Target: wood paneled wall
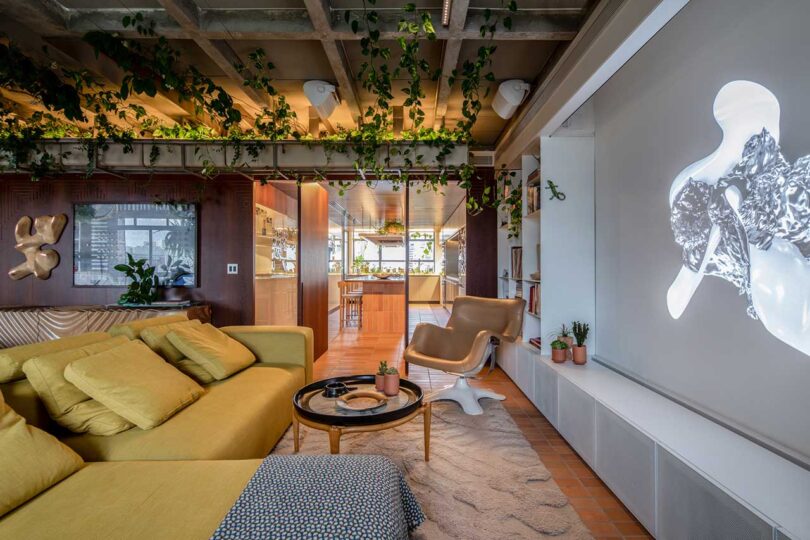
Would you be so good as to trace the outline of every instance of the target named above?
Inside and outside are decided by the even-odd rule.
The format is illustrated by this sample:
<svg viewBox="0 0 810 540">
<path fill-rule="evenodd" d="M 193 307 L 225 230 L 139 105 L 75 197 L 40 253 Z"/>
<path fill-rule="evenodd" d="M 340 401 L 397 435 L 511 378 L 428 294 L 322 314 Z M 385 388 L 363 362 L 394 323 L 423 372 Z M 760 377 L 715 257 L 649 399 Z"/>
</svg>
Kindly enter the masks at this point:
<svg viewBox="0 0 810 540">
<path fill-rule="evenodd" d="M 497 298 L 497 210 L 493 208 L 488 208 L 476 215 L 466 214 L 466 285 L 465 294 L 471 296 L 490 297 Z M 478 168 L 474 177 L 472 193 L 478 196 L 488 185 L 495 192 L 494 168 Z"/>
<path fill-rule="evenodd" d="M 316 360 L 328 349 L 328 229 L 329 225 L 328 212 L 328 192 L 316 183 L 305 183 L 300 186 L 299 209 L 299 273 L 300 285 L 299 320 L 302 325 L 314 329 L 314 353 Z"/>
<path fill-rule="evenodd" d="M 192 298 L 209 302 L 213 307 L 213 322 L 218 326 L 253 323 L 253 186 L 250 180 L 240 177 L 221 176 L 209 181 L 204 191 L 200 191 L 201 180 L 195 177 L 174 175 L 157 176 L 134 176 L 127 180 L 100 176 L 90 178 L 70 177 L 32 182 L 29 177 L 4 175 L 0 180 L 0 305 L 75 305 L 115 303 L 124 288 L 74 287 L 72 272 L 73 250 L 73 203 L 152 202 L 156 199 L 199 202 L 199 287 L 192 290 Z M 31 276 L 19 281 L 12 281 L 6 273 L 23 259 L 15 249 L 14 226 L 20 217 L 45 215 L 65 213 L 70 221 L 55 248 L 62 259 L 49 280 L 39 280 Z M 236 263 L 240 266 L 238 275 L 226 275 L 226 263 Z"/>
</svg>

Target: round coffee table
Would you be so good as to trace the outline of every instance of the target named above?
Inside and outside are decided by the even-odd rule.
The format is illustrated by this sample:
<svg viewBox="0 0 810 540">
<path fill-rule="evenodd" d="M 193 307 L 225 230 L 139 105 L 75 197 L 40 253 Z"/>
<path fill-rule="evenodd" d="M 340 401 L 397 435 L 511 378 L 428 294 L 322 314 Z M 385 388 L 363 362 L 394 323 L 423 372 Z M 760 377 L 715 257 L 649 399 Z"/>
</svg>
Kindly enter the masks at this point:
<svg viewBox="0 0 810 540">
<path fill-rule="evenodd" d="M 338 407 L 336 398 L 329 398 L 324 395 L 325 386 L 330 383 L 341 382 L 353 389 L 364 390 L 374 390 L 374 375 L 360 375 L 334 378 L 317 381 L 300 389 L 293 398 L 293 431 L 295 452 L 299 452 L 299 423 L 329 433 L 330 449 L 331 454 L 340 454 L 340 437 L 347 433 L 380 431 L 401 425 L 422 414 L 424 420 L 424 433 L 425 461 L 429 461 L 429 452 L 431 413 L 431 404 L 424 401 L 422 389 L 414 383 L 406 379 L 400 380 L 400 391 L 398 395 L 390 398 L 384 405 L 376 409 L 361 412 L 348 410 Z"/>
</svg>

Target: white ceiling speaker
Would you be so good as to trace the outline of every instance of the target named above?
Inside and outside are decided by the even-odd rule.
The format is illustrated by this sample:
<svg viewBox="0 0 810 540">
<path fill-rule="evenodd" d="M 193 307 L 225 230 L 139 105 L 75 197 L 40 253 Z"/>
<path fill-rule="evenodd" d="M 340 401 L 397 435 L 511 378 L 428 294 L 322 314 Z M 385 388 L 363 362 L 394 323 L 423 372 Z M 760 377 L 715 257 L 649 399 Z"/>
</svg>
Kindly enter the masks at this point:
<svg viewBox="0 0 810 540">
<path fill-rule="evenodd" d="M 496 94 L 493 99 L 492 107 L 499 116 L 504 119 L 509 119 L 515 112 L 518 106 L 524 101 L 528 94 L 530 89 L 530 84 L 518 79 L 503 81 L 499 86 Z"/>
<path fill-rule="evenodd" d="M 324 81 L 314 80 L 305 82 L 303 86 L 303 90 L 305 95 L 311 104 L 316 110 L 320 118 L 324 120 L 330 117 L 339 103 L 336 92 L 335 86 Z"/>
</svg>

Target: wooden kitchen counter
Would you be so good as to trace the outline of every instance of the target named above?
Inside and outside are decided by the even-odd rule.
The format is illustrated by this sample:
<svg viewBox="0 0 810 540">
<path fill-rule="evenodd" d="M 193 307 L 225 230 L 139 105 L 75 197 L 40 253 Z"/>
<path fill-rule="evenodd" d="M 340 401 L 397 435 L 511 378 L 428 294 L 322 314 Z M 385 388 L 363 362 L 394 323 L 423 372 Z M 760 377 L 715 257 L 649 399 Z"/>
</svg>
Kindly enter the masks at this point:
<svg viewBox="0 0 810 540">
<path fill-rule="evenodd" d="M 395 333 L 400 334 L 404 332 L 405 320 L 405 284 L 403 279 L 388 279 L 363 278 L 359 279 L 350 279 L 343 282 L 350 283 L 363 282 L 363 325 L 362 330 L 366 332 L 389 333 Z"/>
</svg>

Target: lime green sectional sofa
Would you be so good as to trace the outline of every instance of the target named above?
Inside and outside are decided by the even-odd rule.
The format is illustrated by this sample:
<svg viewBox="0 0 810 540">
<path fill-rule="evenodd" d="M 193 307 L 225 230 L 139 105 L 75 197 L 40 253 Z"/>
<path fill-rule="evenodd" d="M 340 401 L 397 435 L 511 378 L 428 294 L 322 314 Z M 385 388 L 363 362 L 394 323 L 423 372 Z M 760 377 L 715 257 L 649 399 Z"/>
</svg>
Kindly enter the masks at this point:
<svg viewBox="0 0 810 540">
<path fill-rule="evenodd" d="M 199 399 L 155 428 L 144 430 L 136 427 L 111 436 L 72 433 L 57 425 L 50 419 L 41 401 L 29 382 L 6 363 L 5 377 L 14 376 L 17 380 L 0 383 L 0 388 L 8 405 L 33 425 L 55 435 L 87 461 L 204 460 L 260 459 L 267 455 L 292 422 L 292 394 L 312 380 L 313 348 L 312 329 L 301 327 L 233 326 L 220 329 L 248 348 L 258 360 L 250 367 L 227 378 L 204 386 L 205 392 Z M 131 339 L 139 339 L 141 330 L 148 327 L 177 321 L 182 315 L 141 320 L 111 328 L 110 334 L 92 335 L 0 350 L 0 359 L 11 357 L 20 365 L 29 358 L 68 348 L 77 347 L 115 335 L 123 335 Z"/>
</svg>

